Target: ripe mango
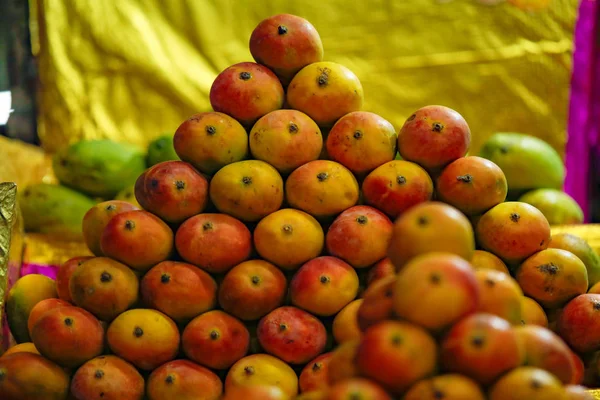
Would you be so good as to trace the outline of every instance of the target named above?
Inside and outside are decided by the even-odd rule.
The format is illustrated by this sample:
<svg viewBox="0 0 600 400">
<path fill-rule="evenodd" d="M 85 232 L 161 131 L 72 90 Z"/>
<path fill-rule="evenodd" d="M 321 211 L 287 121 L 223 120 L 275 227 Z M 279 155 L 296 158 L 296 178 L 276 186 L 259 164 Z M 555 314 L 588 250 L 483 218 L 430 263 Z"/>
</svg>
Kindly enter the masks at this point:
<svg viewBox="0 0 600 400">
<path fill-rule="evenodd" d="M 62 400 L 66 399 L 69 391 L 69 377 L 63 368 L 37 354 L 26 352 L 20 352 L 0 358 L 0 399 L 5 400 Z"/>
<path fill-rule="evenodd" d="M 534 136 L 518 133 L 496 133 L 489 137 L 480 150 L 479 156 L 491 160 L 502 169 L 507 179 L 509 192 L 509 199 L 526 191 L 539 188 L 551 188 L 558 189 L 562 187 L 565 175 L 564 165 L 560 156 L 548 143 Z"/>
<path fill-rule="evenodd" d="M 55 235 L 66 238 L 80 238 L 82 234 L 82 221 L 85 213 L 96 204 L 92 199 L 76 191 L 61 185 L 57 185 L 40 183 L 28 186 L 17 196 L 24 220 L 25 231 L 30 232 L 36 232 Z"/>
<path fill-rule="evenodd" d="M 53 168 L 57 178 L 63 184 L 88 195 L 109 198 L 113 197 L 120 191 L 129 185 L 134 183 L 137 178 L 146 168 L 145 154 L 142 150 L 133 145 L 106 140 L 82 140 L 62 149 L 53 156 Z"/>
<path fill-rule="evenodd" d="M 74 303 L 92 313 L 101 320 L 110 321 L 129 308 L 138 300 L 139 280 L 133 271 L 125 265 L 107 257 L 97 257 L 84 262 L 72 275 L 69 282 L 69 293 Z"/>
<path fill-rule="evenodd" d="M 56 286 L 55 281 L 44 275 L 38 274 L 31 274 L 22 277 L 16 282 L 9 292 L 6 299 L 6 316 L 10 330 L 17 343 L 29 342 L 31 341 L 28 329 L 28 321 L 30 313 L 34 306 L 39 302 L 45 299 L 57 297 Z"/>
<path fill-rule="evenodd" d="M 141 400 L 144 395 L 145 383 L 143 378 L 133 365 L 120 358 L 113 355 L 108 355 L 104 356 L 100 356 L 88 361 L 79 368 L 74 375 L 71 384 L 71 394 L 77 400 L 83 400 L 100 398 L 103 400 Z"/>
</svg>

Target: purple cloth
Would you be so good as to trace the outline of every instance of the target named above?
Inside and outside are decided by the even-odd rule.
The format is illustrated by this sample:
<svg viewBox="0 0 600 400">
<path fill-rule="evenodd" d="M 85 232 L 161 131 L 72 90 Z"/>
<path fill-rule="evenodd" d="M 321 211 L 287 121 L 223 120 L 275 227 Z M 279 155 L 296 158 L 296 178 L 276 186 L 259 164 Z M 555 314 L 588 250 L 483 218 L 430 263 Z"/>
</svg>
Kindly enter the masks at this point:
<svg viewBox="0 0 600 400">
<path fill-rule="evenodd" d="M 21 267 L 21 277 L 30 274 L 40 274 L 48 276 L 50 278 L 55 280 L 60 266 L 54 265 L 46 265 L 27 263 L 23 263 Z"/>
<path fill-rule="evenodd" d="M 573 67 L 572 71 L 567 143 L 566 148 L 566 178 L 564 188 L 565 192 L 572 196 L 583 209 L 585 216 L 585 221 L 589 223 L 590 213 L 590 193 L 589 180 L 590 174 L 590 161 L 593 154 L 597 154 L 596 147 L 600 136 L 599 124 L 600 119 L 600 45 L 597 40 L 599 27 L 598 18 L 600 8 L 596 0 L 582 0 L 579 7 L 578 16 L 575 29 Z"/>
</svg>

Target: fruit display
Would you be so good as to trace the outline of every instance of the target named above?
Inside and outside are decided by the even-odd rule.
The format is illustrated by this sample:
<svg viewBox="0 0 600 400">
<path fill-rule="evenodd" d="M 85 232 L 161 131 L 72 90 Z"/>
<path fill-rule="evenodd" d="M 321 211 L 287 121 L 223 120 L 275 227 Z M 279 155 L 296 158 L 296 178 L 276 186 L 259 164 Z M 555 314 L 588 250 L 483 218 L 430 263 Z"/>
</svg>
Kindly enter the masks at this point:
<svg viewBox="0 0 600 400">
<path fill-rule="evenodd" d="M 177 128 L 172 140 L 179 161 L 170 157 L 138 172 L 133 188 L 136 204 L 115 199 L 87 205 L 79 223 L 92 256 L 75 257 L 61 266 L 56 281 L 33 273 L 18 280 L 7 295 L 6 308 L 9 327 L 18 344 L 0 357 L 0 399 L 186 399 L 363 400 L 490 399 L 586 399 L 590 396 L 583 385 L 595 385 L 599 379 L 600 323 L 600 259 L 581 237 L 552 234 L 546 214 L 526 201 L 507 201 L 510 189 L 535 189 L 533 181 L 503 172 L 512 165 L 507 154 L 530 151 L 532 145 L 510 138 L 496 138 L 486 156 L 467 156 L 472 135 L 466 121 L 457 111 L 438 104 L 417 109 L 398 130 L 379 115 L 361 110 L 364 98 L 360 80 L 346 66 L 323 60 L 323 47 L 317 31 L 307 20 L 283 13 L 263 20 L 251 34 L 250 49 L 255 61 L 233 64 L 218 75 L 209 93 L 214 110 L 192 115 Z M 557 167 L 550 186 L 558 186 L 564 172 Z"/>
</svg>

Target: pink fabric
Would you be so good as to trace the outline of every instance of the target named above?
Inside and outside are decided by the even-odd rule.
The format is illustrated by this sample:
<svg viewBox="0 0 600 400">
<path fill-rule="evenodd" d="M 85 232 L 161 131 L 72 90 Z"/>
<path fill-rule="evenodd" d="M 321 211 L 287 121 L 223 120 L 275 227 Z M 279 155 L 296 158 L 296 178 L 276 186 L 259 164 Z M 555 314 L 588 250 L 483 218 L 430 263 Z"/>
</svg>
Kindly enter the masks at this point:
<svg viewBox="0 0 600 400">
<path fill-rule="evenodd" d="M 21 277 L 30 274 L 40 274 L 45 275 L 52 279 L 56 280 L 57 273 L 60 266 L 52 265 L 43 265 L 39 264 L 23 263 L 21 267 Z"/>
<path fill-rule="evenodd" d="M 566 149 L 566 177 L 564 190 L 575 199 L 584 211 L 585 221 L 589 223 L 590 213 L 590 157 L 598 155 L 597 146 L 600 135 L 600 43 L 598 43 L 599 28 L 598 19 L 600 8 L 596 0 L 582 0 L 579 7 L 578 17 L 575 30 L 575 38 L 571 84 L 568 130 L 568 137 Z"/>
</svg>

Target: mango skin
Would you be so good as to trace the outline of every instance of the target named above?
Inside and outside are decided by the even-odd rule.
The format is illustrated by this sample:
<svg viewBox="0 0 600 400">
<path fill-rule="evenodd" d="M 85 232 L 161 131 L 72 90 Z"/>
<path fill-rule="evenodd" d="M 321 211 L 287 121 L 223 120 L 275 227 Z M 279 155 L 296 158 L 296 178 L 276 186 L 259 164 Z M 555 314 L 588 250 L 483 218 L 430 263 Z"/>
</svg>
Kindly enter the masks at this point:
<svg viewBox="0 0 600 400">
<path fill-rule="evenodd" d="M 6 299 L 6 316 L 10 330 L 17 343 L 31 342 L 28 327 L 29 314 L 35 305 L 42 300 L 50 298 L 57 298 L 56 286 L 55 281 L 41 274 L 31 274 L 22 277 L 16 282 L 9 292 Z"/>
<path fill-rule="evenodd" d="M 21 352 L 3 356 L 0 361 L 0 399 L 5 400 L 62 400 L 67 399 L 69 391 L 69 377 L 63 368 L 37 354 L 25 352 Z"/>
<path fill-rule="evenodd" d="M 28 186 L 22 191 L 18 193 L 18 200 L 24 220 L 24 224 L 26 232 L 35 232 L 54 235 L 69 239 L 80 239 L 82 235 L 82 220 L 87 211 L 96 204 L 93 200 L 83 194 L 62 185 L 45 184 L 41 183 Z"/>
<path fill-rule="evenodd" d="M 120 191 L 129 185 L 134 183 L 137 178 L 146 168 L 146 156 L 142 150 L 133 145 L 107 140 L 81 140 L 59 151 L 53 156 L 53 168 L 56 176 L 61 183 L 83 193 L 104 198 L 112 198 Z"/>
<path fill-rule="evenodd" d="M 498 132 L 489 137 L 480 150 L 479 156 L 490 160 L 496 164 L 503 170 L 508 183 L 509 195 L 539 188 L 549 188 L 558 189 L 562 187 L 565 175 L 565 169 L 560 155 L 546 142 L 536 137 L 520 133 L 514 133 Z"/>
<path fill-rule="evenodd" d="M 107 355 L 105 356 L 100 356 L 90 360 L 81 366 L 74 374 L 71 383 L 71 395 L 77 400 L 95 399 L 98 395 L 104 400 L 139 400 L 143 399 L 145 390 L 145 383 L 143 378 L 133 365 L 118 357 L 113 355 Z"/>
<path fill-rule="evenodd" d="M 568 194 L 556 189 L 536 189 L 525 194 L 518 200 L 534 206 L 542 212 L 551 226 L 556 225 L 581 224 L 584 220 L 584 215 L 583 211 L 577 202 Z"/>
</svg>

